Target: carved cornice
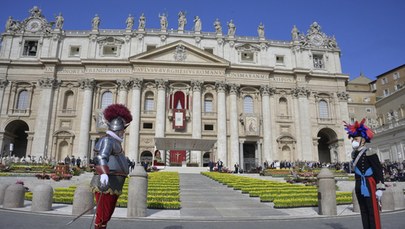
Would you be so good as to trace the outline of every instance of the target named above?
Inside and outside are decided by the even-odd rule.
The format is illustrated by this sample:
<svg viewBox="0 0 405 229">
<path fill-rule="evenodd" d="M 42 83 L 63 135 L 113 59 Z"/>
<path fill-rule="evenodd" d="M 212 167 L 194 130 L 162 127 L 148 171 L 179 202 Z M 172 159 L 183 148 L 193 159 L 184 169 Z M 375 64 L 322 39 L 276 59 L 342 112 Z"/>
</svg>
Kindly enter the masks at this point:
<svg viewBox="0 0 405 229">
<path fill-rule="evenodd" d="M 201 89 L 203 85 L 204 81 L 196 80 L 192 80 L 191 83 L 193 90 L 194 91 L 201 91 Z"/>
<path fill-rule="evenodd" d="M 228 84 L 230 94 L 237 94 L 239 93 L 240 85 L 238 84 L 230 83 L 232 84 Z"/>
<path fill-rule="evenodd" d="M 159 90 L 163 90 L 166 89 L 168 82 L 167 80 L 160 79 L 156 79 L 158 80 L 155 80 L 155 84 L 157 89 Z"/>
<path fill-rule="evenodd" d="M 80 83 L 80 87 L 83 89 L 88 89 L 92 90 L 95 86 L 96 84 L 94 79 L 82 79 L 78 81 Z"/>
<path fill-rule="evenodd" d="M 141 78 L 136 78 L 132 79 L 132 88 L 135 89 L 141 89 L 143 84 L 143 79 Z"/>
<path fill-rule="evenodd" d="M 42 78 L 38 80 L 38 83 L 40 87 L 45 89 L 46 88 L 55 88 L 59 86 L 60 85 L 60 81 L 56 80 L 52 78 Z"/>
<path fill-rule="evenodd" d="M 272 87 L 271 87 L 268 85 L 261 85 L 260 90 L 262 96 L 271 96 L 275 94 L 276 93 L 276 89 Z"/>
<path fill-rule="evenodd" d="M 218 93 L 219 92 L 226 92 L 227 86 L 227 84 L 223 81 L 217 81 L 219 82 L 215 82 L 215 87 Z"/>
<path fill-rule="evenodd" d="M 347 101 L 349 98 L 349 94 L 347 92 L 343 91 L 344 92 L 338 92 L 337 94 L 337 98 L 338 96 L 339 100 L 343 101 Z"/>
<path fill-rule="evenodd" d="M 3 89 L 7 87 L 9 83 L 10 82 L 6 79 L 2 79 L 1 81 L 0 79 L 0 89 Z"/>
<path fill-rule="evenodd" d="M 131 85 L 131 81 L 127 80 L 117 80 L 117 82 L 119 90 L 127 90 L 129 89 Z"/>
<path fill-rule="evenodd" d="M 296 97 L 308 97 L 310 94 L 310 90 L 307 89 L 303 87 L 298 87 L 293 89 L 292 90 L 292 95 Z"/>
</svg>

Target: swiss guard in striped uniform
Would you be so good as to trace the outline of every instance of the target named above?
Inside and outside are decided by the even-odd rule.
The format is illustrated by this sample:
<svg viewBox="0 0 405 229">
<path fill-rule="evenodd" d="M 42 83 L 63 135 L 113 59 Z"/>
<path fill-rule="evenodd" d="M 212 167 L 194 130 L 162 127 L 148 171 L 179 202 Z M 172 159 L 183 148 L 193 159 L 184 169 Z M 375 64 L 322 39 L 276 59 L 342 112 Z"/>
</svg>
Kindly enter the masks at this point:
<svg viewBox="0 0 405 229">
<path fill-rule="evenodd" d="M 91 186 L 95 194 L 97 206 L 95 224 L 95 229 L 106 228 L 109 221 L 115 209 L 118 197 L 122 194 L 122 191 L 125 180 L 129 173 L 129 167 L 121 144 L 123 140 L 124 133 L 129 124 L 132 120 L 132 116 L 129 110 L 124 105 L 118 104 L 113 104 L 106 108 L 103 113 L 108 129 L 105 136 L 100 139 L 95 145 L 94 150 L 97 155 L 95 159 L 95 163 L 96 173 L 91 182 Z"/>
<path fill-rule="evenodd" d="M 352 153 L 353 165 L 355 173 L 355 191 L 358 201 L 360 209 L 363 227 L 365 229 L 380 229 L 381 227 L 380 214 L 379 213 L 381 200 L 383 192 L 385 189 L 382 166 L 376 153 L 370 151 L 364 144 L 369 143 L 374 134 L 365 124 L 365 118 L 360 123 L 357 121 L 353 124 L 349 124 L 345 123 L 345 130 L 347 131 L 348 137 L 352 139 L 353 152 Z"/>
</svg>

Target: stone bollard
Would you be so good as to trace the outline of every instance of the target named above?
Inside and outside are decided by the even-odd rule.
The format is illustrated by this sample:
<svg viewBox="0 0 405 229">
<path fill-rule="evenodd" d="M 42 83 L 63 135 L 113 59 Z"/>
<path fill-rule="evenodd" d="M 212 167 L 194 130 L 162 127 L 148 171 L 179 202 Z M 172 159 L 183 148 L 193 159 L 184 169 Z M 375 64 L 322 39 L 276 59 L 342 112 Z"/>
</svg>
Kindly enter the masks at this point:
<svg viewBox="0 0 405 229">
<path fill-rule="evenodd" d="M 4 208 L 19 208 L 24 207 L 25 189 L 25 187 L 21 184 L 12 184 L 7 187 L 4 198 L 3 205 Z"/>
<path fill-rule="evenodd" d="M 395 205 L 394 200 L 393 189 L 392 187 L 388 187 L 384 192 L 383 190 L 382 201 L 382 210 L 395 210 Z"/>
<path fill-rule="evenodd" d="M 130 175 L 128 187 L 128 196 L 127 213 L 127 217 L 147 217 L 147 199 L 148 181 L 147 174 L 142 166 L 136 165 L 133 171 Z"/>
<path fill-rule="evenodd" d="M 0 205 L 4 204 L 3 203 L 4 198 L 5 194 L 5 192 L 7 188 L 10 184 L 4 184 L 0 183 Z"/>
<path fill-rule="evenodd" d="M 54 192 L 52 187 L 50 185 L 44 184 L 43 185 L 39 185 L 34 188 L 33 193 L 31 211 L 49 211 L 52 209 L 53 195 Z"/>
<path fill-rule="evenodd" d="M 72 210 L 72 215 L 79 215 L 81 214 L 88 209 L 90 209 L 85 213 L 90 214 L 94 213 L 93 209 L 95 205 L 94 200 L 94 195 L 89 185 L 81 185 L 83 186 L 78 186 L 75 191 L 74 196 Z"/>
<path fill-rule="evenodd" d="M 318 179 L 318 214 L 323 215 L 337 215 L 336 196 L 336 184 L 333 173 L 327 168 L 322 168 L 320 172 L 317 177 Z"/>
<path fill-rule="evenodd" d="M 404 209 L 405 207 L 405 200 L 404 193 L 402 188 L 396 186 L 396 184 L 394 184 L 393 191 L 395 207 L 395 209 Z"/>
<path fill-rule="evenodd" d="M 356 196 L 355 188 L 352 192 L 352 198 L 353 208 L 353 212 L 360 212 L 360 209 L 359 204 L 357 198 L 357 194 Z"/>
</svg>

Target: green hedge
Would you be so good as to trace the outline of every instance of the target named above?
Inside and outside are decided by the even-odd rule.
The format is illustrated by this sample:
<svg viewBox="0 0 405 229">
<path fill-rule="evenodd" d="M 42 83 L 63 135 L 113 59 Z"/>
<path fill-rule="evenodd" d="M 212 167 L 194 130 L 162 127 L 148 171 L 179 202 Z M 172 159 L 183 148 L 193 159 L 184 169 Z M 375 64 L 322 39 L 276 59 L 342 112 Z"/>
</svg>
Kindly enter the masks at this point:
<svg viewBox="0 0 405 229">
<path fill-rule="evenodd" d="M 159 209 L 179 209 L 181 206 L 180 202 L 179 181 L 178 172 L 160 172 L 158 173 L 152 173 L 148 174 L 148 185 L 147 204 L 148 208 Z M 75 190 L 77 186 L 71 186 L 67 188 L 54 188 L 53 203 L 59 203 L 72 204 Z M 117 202 L 118 207 L 127 207 L 128 187 L 128 178 L 124 185 L 122 194 L 119 198 Z M 24 195 L 26 200 L 32 200 L 32 192 L 28 192 Z"/>
</svg>

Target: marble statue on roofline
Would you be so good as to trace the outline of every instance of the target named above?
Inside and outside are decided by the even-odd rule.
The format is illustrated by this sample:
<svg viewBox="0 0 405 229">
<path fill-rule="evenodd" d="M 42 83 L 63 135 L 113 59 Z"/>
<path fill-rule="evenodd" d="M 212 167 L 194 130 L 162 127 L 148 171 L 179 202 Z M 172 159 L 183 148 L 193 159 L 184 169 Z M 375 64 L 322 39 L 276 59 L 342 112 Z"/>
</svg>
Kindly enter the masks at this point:
<svg viewBox="0 0 405 229">
<path fill-rule="evenodd" d="M 146 16 L 145 18 L 144 13 L 142 13 L 139 19 L 139 23 L 138 28 L 139 30 L 143 30 L 145 29 L 146 21 Z"/>
<path fill-rule="evenodd" d="M 228 36 L 234 36 L 236 31 L 236 27 L 235 24 L 234 25 L 232 18 L 228 24 Z"/>
<path fill-rule="evenodd" d="M 100 23 L 100 19 L 97 13 L 94 18 L 92 20 L 92 29 L 94 30 L 98 30 L 99 28 Z"/>
<path fill-rule="evenodd" d="M 164 12 L 162 15 L 159 14 L 161 29 L 162 30 L 166 30 L 168 26 L 167 16 L 166 16 Z"/>
<path fill-rule="evenodd" d="M 57 29 L 61 30 L 63 26 L 64 22 L 64 19 L 61 13 L 59 13 L 59 15 L 55 17 L 56 20 L 55 25 L 55 29 Z"/>
<path fill-rule="evenodd" d="M 197 32 L 201 32 L 202 27 L 202 23 L 200 18 L 198 17 L 200 16 L 195 16 L 194 21 L 194 31 Z"/>
<path fill-rule="evenodd" d="M 215 27 L 216 34 L 222 34 L 222 27 L 220 22 L 218 18 L 217 18 L 214 23 L 214 29 Z"/>
<path fill-rule="evenodd" d="M 134 23 L 134 18 L 130 13 L 128 17 L 126 20 L 126 29 L 128 30 L 132 30 Z"/>
<path fill-rule="evenodd" d="M 181 11 L 178 14 L 178 30 L 184 30 L 186 23 L 187 25 L 187 21 L 186 17 L 185 12 Z"/>
<path fill-rule="evenodd" d="M 258 27 L 258 34 L 259 38 L 264 38 L 264 26 L 262 22 L 261 21 Z"/>
</svg>

